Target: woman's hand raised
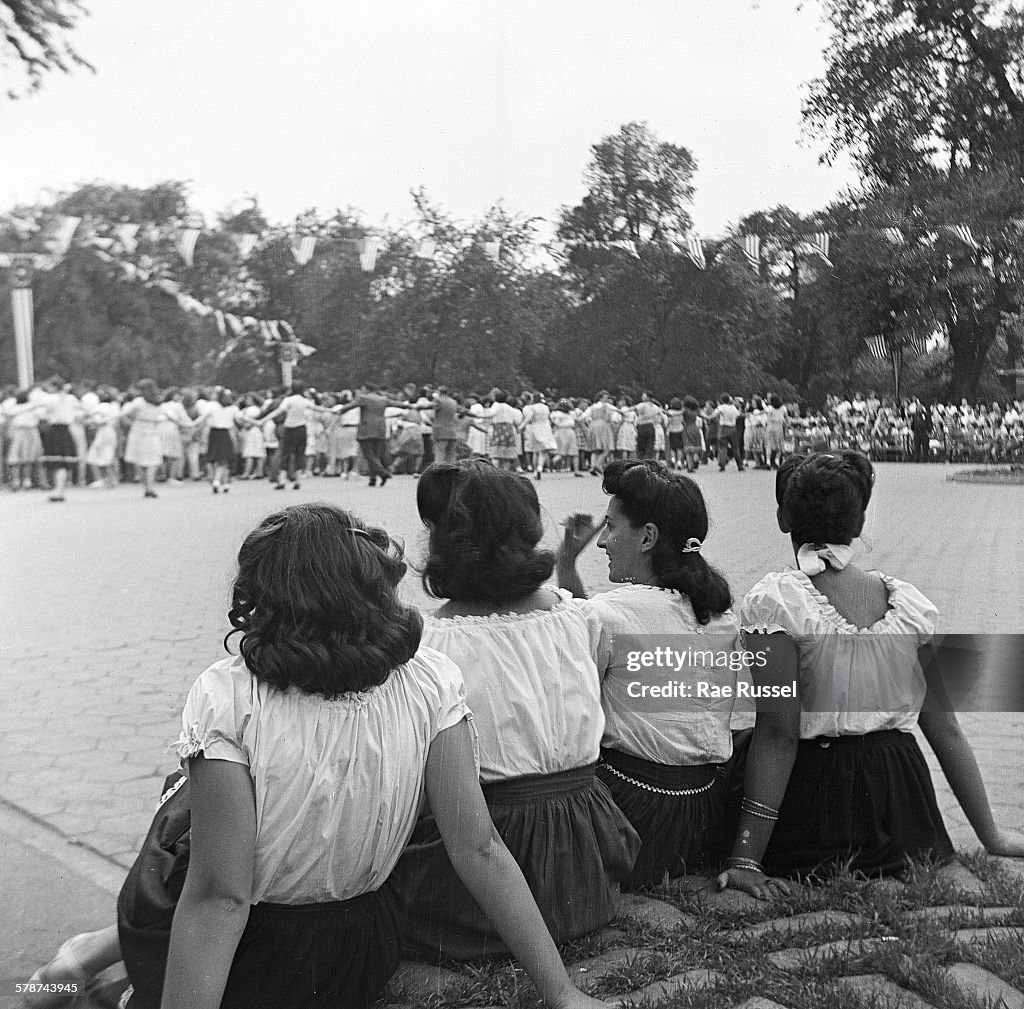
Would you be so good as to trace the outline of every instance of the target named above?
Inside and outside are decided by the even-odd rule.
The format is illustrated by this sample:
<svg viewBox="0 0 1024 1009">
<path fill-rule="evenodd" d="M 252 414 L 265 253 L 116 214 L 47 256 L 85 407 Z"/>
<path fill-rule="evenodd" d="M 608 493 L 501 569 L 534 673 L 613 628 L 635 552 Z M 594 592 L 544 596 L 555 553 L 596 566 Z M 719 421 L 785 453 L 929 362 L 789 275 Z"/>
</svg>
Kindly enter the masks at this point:
<svg viewBox="0 0 1024 1009">
<path fill-rule="evenodd" d="M 558 551 L 558 558 L 560 562 L 573 563 L 586 547 L 599 533 L 601 527 L 594 524 L 592 516 L 588 514 L 574 513 L 561 522 L 565 530 L 562 543 Z"/>
</svg>

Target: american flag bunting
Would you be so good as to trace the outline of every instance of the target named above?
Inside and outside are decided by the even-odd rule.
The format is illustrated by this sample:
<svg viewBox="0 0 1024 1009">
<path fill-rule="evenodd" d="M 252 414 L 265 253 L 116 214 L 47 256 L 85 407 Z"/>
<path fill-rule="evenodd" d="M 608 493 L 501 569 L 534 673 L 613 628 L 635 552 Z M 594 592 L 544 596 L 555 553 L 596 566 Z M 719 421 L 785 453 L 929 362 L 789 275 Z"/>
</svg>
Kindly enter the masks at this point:
<svg viewBox="0 0 1024 1009">
<path fill-rule="evenodd" d="M 315 236 L 297 236 L 292 240 L 291 249 L 294 258 L 299 265 L 306 265 L 311 259 L 315 250 L 316 240 Z"/>
<path fill-rule="evenodd" d="M 755 272 L 759 272 L 760 268 L 760 237 L 756 235 L 745 235 L 743 238 L 743 251 L 748 263 Z"/>
<path fill-rule="evenodd" d="M 694 235 L 687 238 L 686 243 L 686 250 L 687 254 L 693 263 L 698 269 L 703 270 L 707 267 L 703 249 L 703 243 L 699 236 Z"/>
<path fill-rule="evenodd" d="M 194 252 L 197 240 L 200 234 L 200 229 L 194 228 L 186 228 L 180 234 L 177 243 L 177 249 L 187 267 L 192 267 L 194 263 Z"/>
</svg>

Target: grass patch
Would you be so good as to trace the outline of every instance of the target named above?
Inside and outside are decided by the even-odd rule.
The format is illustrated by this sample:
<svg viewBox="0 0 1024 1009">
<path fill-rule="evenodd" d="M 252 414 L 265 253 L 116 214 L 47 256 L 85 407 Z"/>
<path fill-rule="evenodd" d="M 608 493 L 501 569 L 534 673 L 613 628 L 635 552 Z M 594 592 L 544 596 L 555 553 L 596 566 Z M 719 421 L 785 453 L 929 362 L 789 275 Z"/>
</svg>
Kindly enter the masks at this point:
<svg viewBox="0 0 1024 1009">
<path fill-rule="evenodd" d="M 928 864 L 909 865 L 902 888 L 893 888 L 848 870 L 814 882 L 786 899 L 740 909 L 707 907 L 701 894 L 672 886 L 644 891 L 694 916 L 695 922 L 659 929 L 625 917 L 596 933 L 564 944 L 559 951 L 568 965 L 617 949 L 634 948 L 643 952 L 578 984 L 597 998 L 613 999 L 693 969 L 718 972 L 722 981 L 708 989 L 687 989 L 653 1002 L 664 1009 L 709 1009 L 735 1005 L 757 994 L 793 1009 L 819 1009 L 823 1006 L 885 1006 L 885 1000 L 859 997 L 837 986 L 837 978 L 854 974 L 881 974 L 940 1009 L 985 1009 L 951 983 L 943 971 L 958 960 L 976 963 L 1024 991 L 1024 959 L 1015 939 L 990 939 L 987 943 L 955 944 L 950 933 L 957 928 L 1024 927 L 1024 891 L 995 861 L 984 854 L 966 856 L 962 861 L 984 883 L 985 894 L 962 904 L 955 889 Z M 467 1009 L 471 1006 L 509 1005 L 516 1009 L 534 1009 L 541 1004 L 527 977 L 509 961 L 475 965 L 448 963 L 449 968 L 463 975 L 464 984 L 447 994 L 416 1000 L 395 991 L 391 1002 L 407 1001 L 423 1009 Z M 812 959 L 793 971 L 778 969 L 768 957 L 778 950 L 810 947 L 838 940 L 886 939 L 877 949 L 845 951 Z M 772 931 L 739 941 L 727 933 L 771 920 L 825 909 L 857 916 L 858 922 L 819 922 L 786 934 Z M 912 913 L 930 906 L 955 906 L 948 920 L 915 919 Z M 983 906 L 1011 907 L 1006 919 L 995 922 L 984 919 Z"/>
</svg>

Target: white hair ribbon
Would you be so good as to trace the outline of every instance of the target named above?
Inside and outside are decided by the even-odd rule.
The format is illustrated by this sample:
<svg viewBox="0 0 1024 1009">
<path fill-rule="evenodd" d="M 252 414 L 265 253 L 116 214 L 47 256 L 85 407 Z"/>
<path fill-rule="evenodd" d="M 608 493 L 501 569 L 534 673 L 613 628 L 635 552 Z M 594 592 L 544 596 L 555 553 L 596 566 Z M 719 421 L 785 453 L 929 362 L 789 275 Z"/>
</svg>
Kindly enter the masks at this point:
<svg viewBox="0 0 1024 1009">
<path fill-rule="evenodd" d="M 849 564 L 857 552 L 851 545 L 837 544 L 802 544 L 797 553 L 797 563 L 800 570 L 809 576 L 814 576 L 823 572 L 828 565 L 835 570 L 841 570 Z"/>
</svg>

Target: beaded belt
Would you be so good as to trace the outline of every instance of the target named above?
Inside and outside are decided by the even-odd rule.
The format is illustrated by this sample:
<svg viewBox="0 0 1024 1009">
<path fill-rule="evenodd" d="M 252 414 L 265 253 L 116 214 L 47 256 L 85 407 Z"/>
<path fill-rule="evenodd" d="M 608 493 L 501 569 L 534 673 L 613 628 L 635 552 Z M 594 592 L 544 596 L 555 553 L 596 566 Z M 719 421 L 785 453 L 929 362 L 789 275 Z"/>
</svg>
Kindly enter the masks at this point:
<svg viewBox="0 0 1024 1009">
<path fill-rule="evenodd" d="M 721 772 L 716 772 L 716 776 L 704 785 L 692 788 L 674 789 L 667 789 L 647 784 L 628 776 L 602 759 L 600 766 L 604 768 L 620 779 L 639 789 L 657 794 L 675 797 L 701 794 L 711 789 L 715 784 L 716 779 Z"/>
</svg>

